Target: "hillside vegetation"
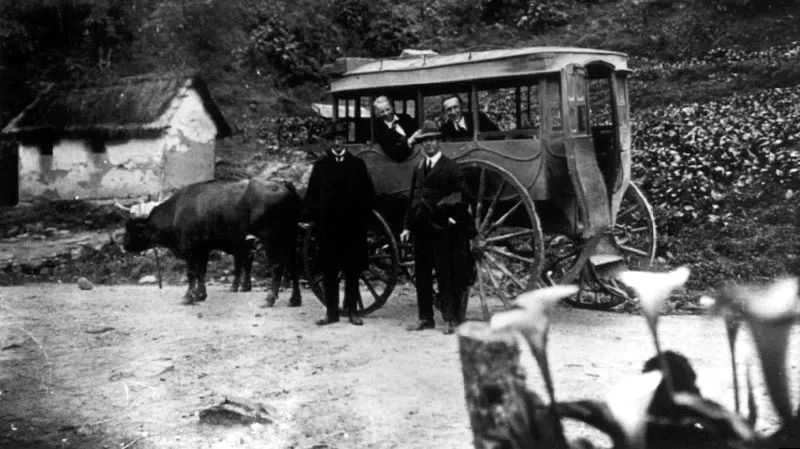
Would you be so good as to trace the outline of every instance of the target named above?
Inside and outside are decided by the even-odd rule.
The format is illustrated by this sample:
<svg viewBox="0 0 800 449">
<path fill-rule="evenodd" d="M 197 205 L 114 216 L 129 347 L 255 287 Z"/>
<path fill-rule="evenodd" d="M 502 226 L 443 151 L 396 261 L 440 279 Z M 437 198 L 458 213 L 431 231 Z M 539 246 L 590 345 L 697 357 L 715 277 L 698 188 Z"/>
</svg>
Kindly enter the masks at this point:
<svg viewBox="0 0 800 449">
<path fill-rule="evenodd" d="M 656 209 L 660 240 L 659 261 L 667 265 L 690 264 L 696 267 L 688 288 L 696 293 L 727 280 L 760 281 L 800 271 L 800 233 L 797 228 L 800 175 L 800 2 L 793 0 L 413 0 L 401 3 L 384 0 L 302 0 L 265 2 L 258 0 L 109 0 L 103 3 L 92 0 L 0 0 L 0 121 L 4 126 L 50 81 L 99 79 L 155 71 L 192 71 L 203 75 L 236 134 L 221 143 L 219 174 L 228 177 L 252 175 L 274 160 L 298 161 L 296 151 L 322 123 L 310 111 L 310 103 L 325 100 L 327 80 L 323 67 L 340 56 L 394 57 L 404 48 L 428 48 L 444 53 L 462 50 L 537 45 L 571 45 L 622 51 L 631 55 L 631 97 L 634 132 L 634 176 L 644 187 Z"/>
</svg>

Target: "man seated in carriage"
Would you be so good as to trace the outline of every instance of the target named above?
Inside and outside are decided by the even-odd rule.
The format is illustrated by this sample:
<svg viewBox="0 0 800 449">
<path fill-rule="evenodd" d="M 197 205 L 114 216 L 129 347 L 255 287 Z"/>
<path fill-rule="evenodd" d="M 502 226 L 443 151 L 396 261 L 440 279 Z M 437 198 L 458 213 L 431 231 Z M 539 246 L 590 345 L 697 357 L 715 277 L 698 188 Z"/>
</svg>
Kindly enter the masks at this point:
<svg viewBox="0 0 800 449">
<path fill-rule="evenodd" d="M 442 110 L 446 119 L 439 129 L 442 136 L 442 140 L 468 140 L 472 138 L 474 129 L 472 113 L 463 110 L 463 103 L 459 95 L 454 94 L 444 98 L 442 105 Z M 487 116 L 482 112 L 478 111 L 479 123 L 478 132 L 491 132 L 500 130 L 496 124 Z"/>
<path fill-rule="evenodd" d="M 396 113 L 391 101 L 385 96 L 380 96 L 375 100 L 373 105 L 378 119 L 375 124 L 374 130 L 375 134 L 375 140 L 381 147 L 384 153 L 390 158 L 396 161 L 402 161 L 407 159 L 411 155 L 413 142 L 413 134 L 418 128 L 417 121 L 407 114 L 401 113 Z"/>
</svg>

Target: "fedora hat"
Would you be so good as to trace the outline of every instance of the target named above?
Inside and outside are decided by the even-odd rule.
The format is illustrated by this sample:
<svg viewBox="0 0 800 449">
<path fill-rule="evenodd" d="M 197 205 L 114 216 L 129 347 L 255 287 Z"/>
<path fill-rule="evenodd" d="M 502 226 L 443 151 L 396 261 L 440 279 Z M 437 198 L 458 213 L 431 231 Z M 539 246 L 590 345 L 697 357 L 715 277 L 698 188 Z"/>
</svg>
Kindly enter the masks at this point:
<svg viewBox="0 0 800 449">
<path fill-rule="evenodd" d="M 331 140 L 337 136 L 347 137 L 349 133 L 349 127 L 347 123 L 342 121 L 329 123 L 325 130 L 319 136 L 325 139 Z"/>
<path fill-rule="evenodd" d="M 434 121 L 426 120 L 423 124 L 421 128 L 416 131 L 412 136 L 415 141 L 420 141 L 432 138 L 438 138 L 441 134 L 439 130 Z"/>
</svg>

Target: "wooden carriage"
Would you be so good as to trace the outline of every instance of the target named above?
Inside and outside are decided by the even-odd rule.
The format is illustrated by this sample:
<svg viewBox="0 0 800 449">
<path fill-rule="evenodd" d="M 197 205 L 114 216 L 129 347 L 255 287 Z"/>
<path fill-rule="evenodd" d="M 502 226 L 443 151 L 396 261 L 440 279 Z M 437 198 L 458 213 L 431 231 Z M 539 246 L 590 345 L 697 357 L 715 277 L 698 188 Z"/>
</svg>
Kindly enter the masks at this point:
<svg viewBox="0 0 800 449">
<path fill-rule="evenodd" d="M 393 100 L 396 111 L 409 114 L 421 124 L 423 120 L 441 120 L 441 99 L 458 93 L 473 123 L 479 123 L 479 114 L 486 114 L 501 130 L 488 132 L 475 127 L 470 140 L 442 143 L 442 152 L 462 166 L 470 198 L 470 206 L 479 234 L 472 243 L 479 275 L 470 295 L 480 297 L 486 318 L 488 298 L 498 298 L 506 305 L 519 292 L 547 284 L 578 283 L 582 291 L 567 302 L 578 307 L 607 308 L 620 304 L 627 296 L 613 278 L 620 269 L 646 269 L 655 258 L 656 232 L 651 207 L 640 190 L 631 181 L 631 138 L 627 81 L 627 56 L 621 53 L 582 48 L 532 47 L 381 60 L 340 58 L 331 86 L 334 118 L 349 123 L 348 149 L 366 162 L 380 198 L 370 233 L 371 265 L 361 278 L 368 293 L 359 308 L 365 315 L 381 307 L 388 299 L 400 276 L 414 273 L 410 252 L 398 243 L 413 169 L 423 157 L 418 147 L 407 160 L 391 160 L 373 140 L 376 117 L 363 115 L 382 94 Z M 314 236 L 309 232 L 304 243 L 306 273 L 316 294 L 321 297 L 320 276 L 314 268 Z"/>
</svg>

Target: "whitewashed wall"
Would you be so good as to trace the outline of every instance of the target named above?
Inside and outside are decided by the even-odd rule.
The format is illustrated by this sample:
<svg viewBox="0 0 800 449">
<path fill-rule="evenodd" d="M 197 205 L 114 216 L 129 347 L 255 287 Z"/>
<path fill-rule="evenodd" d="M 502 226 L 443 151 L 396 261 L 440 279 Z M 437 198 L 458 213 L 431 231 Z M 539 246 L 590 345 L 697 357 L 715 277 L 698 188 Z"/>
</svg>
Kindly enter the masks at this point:
<svg viewBox="0 0 800 449">
<path fill-rule="evenodd" d="M 93 154 L 86 141 L 65 139 L 54 143 L 53 156 L 42 156 L 39 147 L 20 145 L 20 201 L 29 201 L 37 198 L 60 199 L 89 198 L 93 199 L 137 197 L 150 194 L 155 197 L 161 193 L 167 194 L 174 189 L 191 183 L 213 179 L 215 158 L 214 148 L 216 128 L 211 118 L 203 106 L 199 95 L 193 90 L 187 90 L 175 99 L 173 106 L 165 113 L 172 114 L 171 127 L 162 137 L 154 139 L 137 139 L 106 142 L 106 152 Z"/>
<path fill-rule="evenodd" d="M 187 89 L 174 100 L 175 109 L 171 121 L 171 126 L 165 137 L 164 156 L 164 169 L 166 174 L 163 188 L 166 193 L 184 185 L 213 179 L 215 162 L 215 138 L 217 131 L 215 124 L 203 105 L 201 98 L 195 90 Z"/>
</svg>

